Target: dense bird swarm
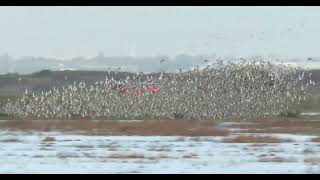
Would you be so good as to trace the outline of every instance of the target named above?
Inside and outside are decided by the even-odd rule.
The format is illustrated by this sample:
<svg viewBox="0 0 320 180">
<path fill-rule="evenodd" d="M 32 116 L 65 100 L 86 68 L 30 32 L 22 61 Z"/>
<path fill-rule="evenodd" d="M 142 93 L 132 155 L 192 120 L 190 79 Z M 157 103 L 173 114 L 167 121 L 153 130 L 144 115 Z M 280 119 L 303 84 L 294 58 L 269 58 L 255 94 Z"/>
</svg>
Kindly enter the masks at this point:
<svg viewBox="0 0 320 180">
<path fill-rule="evenodd" d="M 299 103 L 305 99 L 305 91 L 308 86 L 315 84 L 311 79 L 311 74 L 306 74 L 297 68 L 283 65 L 274 65 L 269 62 L 249 62 L 243 61 L 237 63 L 218 61 L 201 70 L 197 68 L 191 71 L 167 74 L 153 77 L 149 75 L 146 81 L 155 83 L 161 92 L 154 93 L 146 90 L 140 74 L 130 79 L 129 77 L 124 80 L 116 81 L 108 77 L 105 80 L 96 82 L 92 85 L 88 85 L 83 82 L 75 82 L 71 85 L 59 89 L 55 88 L 41 94 L 35 94 L 26 92 L 23 97 L 16 101 L 8 101 L 4 108 L 7 113 L 22 118 L 47 119 L 76 119 L 80 118 L 93 119 L 144 119 L 169 118 L 227 120 L 238 119 L 246 119 L 284 112 L 288 110 L 294 105 Z M 140 87 L 138 94 L 122 90 L 122 87 L 131 88 L 135 87 Z"/>
</svg>

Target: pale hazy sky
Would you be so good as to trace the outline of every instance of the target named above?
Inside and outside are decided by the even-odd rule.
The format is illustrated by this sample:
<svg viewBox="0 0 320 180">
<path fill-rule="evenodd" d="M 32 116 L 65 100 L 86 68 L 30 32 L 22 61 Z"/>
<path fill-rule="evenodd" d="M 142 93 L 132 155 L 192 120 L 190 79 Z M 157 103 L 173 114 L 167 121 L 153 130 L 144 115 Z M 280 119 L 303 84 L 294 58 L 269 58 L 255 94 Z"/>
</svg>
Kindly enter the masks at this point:
<svg viewBox="0 0 320 180">
<path fill-rule="evenodd" d="M 18 56 L 32 55 L 37 56 L 89 56 L 96 55 L 99 51 L 104 52 L 105 56 L 119 56 L 134 55 L 138 56 L 159 55 L 168 55 L 172 56 L 183 53 L 190 54 L 209 54 L 242 56 L 276 54 L 289 57 L 297 57 L 320 56 L 320 11 L 320 7 L 213 7 L 187 7 L 180 6 L 164 7 L 150 7 L 146 6 L 138 7 L 58 7 L 19 7 L 15 6 L 7 7 L 1 6 L 0 11 L 0 54 L 8 51 L 9 55 Z"/>
</svg>

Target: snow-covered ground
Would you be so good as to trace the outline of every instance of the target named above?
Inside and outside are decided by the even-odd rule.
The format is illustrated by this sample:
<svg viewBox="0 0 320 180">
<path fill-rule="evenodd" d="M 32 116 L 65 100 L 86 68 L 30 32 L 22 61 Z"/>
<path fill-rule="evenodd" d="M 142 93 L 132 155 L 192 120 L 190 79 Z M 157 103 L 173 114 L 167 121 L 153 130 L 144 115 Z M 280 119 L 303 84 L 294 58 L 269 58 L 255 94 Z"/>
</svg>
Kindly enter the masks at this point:
<svg viewBox="0 0 320 180">
<path fill-rule="evenodd" d="M 190 137 L 168 136 L 88 136 L 55 132 L 30 132 L 0 131 L 0 173 L 320 173 L 320 143 L 314 143 L 309 141 L 314 136 L 286 135 L 287 134 L 278 135 L 272 134 L 272 136 L 278 136 L 282 138 L 291 138 L 294 142 L 284 143 L 223 143 L 221 140 L 225 137 Z M 47 137 L 54 137 L 53 141 L 43 141 Z"/>
</svg>

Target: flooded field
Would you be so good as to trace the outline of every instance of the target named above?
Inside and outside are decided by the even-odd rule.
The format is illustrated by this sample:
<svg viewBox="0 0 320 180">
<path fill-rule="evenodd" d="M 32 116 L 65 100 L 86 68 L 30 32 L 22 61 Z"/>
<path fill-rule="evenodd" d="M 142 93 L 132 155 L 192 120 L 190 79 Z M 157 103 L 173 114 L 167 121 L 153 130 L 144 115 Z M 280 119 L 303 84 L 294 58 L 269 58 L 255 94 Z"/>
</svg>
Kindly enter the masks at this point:
<svg viewBox="0 0 320 180">
<path fill-rule="evenodd" d="M 304 112 L 300 114 L 303 115 L 307 115 L 311 116 L 320 115 L 320 112 Z"/>
<path fill-rule="evenodd" d="M 315 135 L 303 135 L 279 133 L 238 133 L 235 128 L 227 134 L 215 136 L 173 136 L 117 135 L 113 136 L 88 134 L 84 135 L 74 132 L 27 130 L 4 130 L 0 130 L 0 173 L 320 173 L 320 156 L 316 153 L 320 151 L 320 143 Z M 231 129 L 237 123 L 222 123 L 217 126 Z"/>
</svg>

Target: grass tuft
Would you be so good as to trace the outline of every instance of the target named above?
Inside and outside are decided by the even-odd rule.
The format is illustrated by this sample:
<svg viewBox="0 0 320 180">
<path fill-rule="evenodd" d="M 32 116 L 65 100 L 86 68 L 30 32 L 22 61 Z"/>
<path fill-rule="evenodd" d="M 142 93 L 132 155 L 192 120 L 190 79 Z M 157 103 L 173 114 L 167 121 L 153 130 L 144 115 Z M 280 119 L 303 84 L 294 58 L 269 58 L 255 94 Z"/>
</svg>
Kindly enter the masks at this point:
<svg viewBox="0 0 320 180">
<path fill-rule="evenodd" d="M 49 137 L 49 136 L 45 138 L 41 141 L 50 142 L 57 140 L 53 137 Z"/>
<path fill-rule="evenodd" d="M 240 135 L 235 137 L 229 138 L 224 138 L 223 141 L 225 143 L 276 143 L 291 142 L 291 140 L 287 139 L 282 139 L 274 137 L 267 136 L 249 135 Z"/>
</svg>

